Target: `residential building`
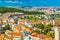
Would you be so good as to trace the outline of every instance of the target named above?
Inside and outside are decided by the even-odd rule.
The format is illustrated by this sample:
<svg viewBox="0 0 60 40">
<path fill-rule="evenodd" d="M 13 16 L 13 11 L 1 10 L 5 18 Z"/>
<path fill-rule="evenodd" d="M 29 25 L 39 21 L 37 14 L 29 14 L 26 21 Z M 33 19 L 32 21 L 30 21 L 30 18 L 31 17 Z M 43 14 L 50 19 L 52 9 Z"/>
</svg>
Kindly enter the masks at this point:
<svg viewBox="0 0 60 40">
<path fill-rule="evenodd" d="M 20 36 L 23 36 L 19 33 L 13 32 L 12 37 L 13 35 L 13 40 L 21 40 L 23 38 Z"/>
<path fill-rule="evenodd" d="M 60 33 L 60 27 L 55 26 L 55 30 L 54 28 L 55 34 L 55 39 L 53 40 L 60 40 L 60 35 L 59 37 Z"/>
</svg>

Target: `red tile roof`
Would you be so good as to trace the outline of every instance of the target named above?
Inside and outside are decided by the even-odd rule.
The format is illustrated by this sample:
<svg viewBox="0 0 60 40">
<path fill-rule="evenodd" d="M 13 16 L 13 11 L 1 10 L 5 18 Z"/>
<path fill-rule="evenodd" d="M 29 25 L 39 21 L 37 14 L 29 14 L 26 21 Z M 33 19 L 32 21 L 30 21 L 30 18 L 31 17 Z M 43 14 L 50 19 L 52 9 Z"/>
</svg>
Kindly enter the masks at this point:
<svg viewBox="0 0 60 40">
<path fill-rule="evenodd" d="M 32 28 L 29 27 L 24 25 L 25 24 L 21 24 L 22 26 L 31 31 L 32 31 Z"/>
</svg>

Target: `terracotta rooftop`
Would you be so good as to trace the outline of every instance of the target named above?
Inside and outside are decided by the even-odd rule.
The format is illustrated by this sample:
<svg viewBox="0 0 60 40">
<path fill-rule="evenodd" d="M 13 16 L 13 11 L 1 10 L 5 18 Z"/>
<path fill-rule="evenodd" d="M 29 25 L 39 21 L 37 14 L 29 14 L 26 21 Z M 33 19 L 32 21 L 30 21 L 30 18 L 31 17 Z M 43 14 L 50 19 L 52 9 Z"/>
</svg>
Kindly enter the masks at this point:
<svg viewBox="0 0 60 40">
<path fill-rule="evenodd" d="M 31 31 L 32 31 L 32 28 L 29 27 L 24 25 L 25 24 L 21 24 L 22 26 Z"/>
</svg>

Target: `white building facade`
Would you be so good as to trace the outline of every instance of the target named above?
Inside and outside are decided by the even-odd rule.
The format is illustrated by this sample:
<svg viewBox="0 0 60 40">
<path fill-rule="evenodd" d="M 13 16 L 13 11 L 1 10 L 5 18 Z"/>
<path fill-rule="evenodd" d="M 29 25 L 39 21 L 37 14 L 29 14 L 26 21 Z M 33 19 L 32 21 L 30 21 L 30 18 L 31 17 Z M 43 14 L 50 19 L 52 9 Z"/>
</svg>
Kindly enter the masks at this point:
<svg viewBox="0 0 60 40">
<path fill-rule="evenodd" d="M 55 40 L 60 40 L 60 35 L 59 37 L 60 33 L 60 30 L 59 29 L 60 27 L 56 27 L 55 26 L 54 32 L 55 30 Z"/>
</svg>

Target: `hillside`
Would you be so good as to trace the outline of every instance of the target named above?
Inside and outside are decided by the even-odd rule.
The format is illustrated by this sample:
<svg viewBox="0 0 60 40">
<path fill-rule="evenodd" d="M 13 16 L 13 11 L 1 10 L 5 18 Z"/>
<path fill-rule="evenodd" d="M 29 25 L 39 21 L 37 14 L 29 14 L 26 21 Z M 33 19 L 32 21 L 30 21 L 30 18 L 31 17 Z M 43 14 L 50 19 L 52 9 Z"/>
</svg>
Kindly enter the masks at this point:
<svg viewBox="0 0 60 40">
<path fill-rule="evenodd" d="M 32 12 L 22 10 L 20 9 L 9 7 L 0 7 L 0 13 L 11 12 L 21 12 L 27 14 L 45 14 L 42 12 L 38 12 L 30 11 Z"/>
</svg>

